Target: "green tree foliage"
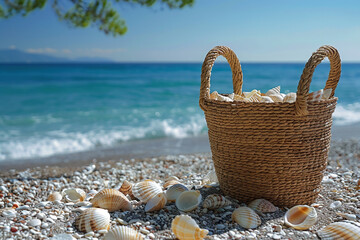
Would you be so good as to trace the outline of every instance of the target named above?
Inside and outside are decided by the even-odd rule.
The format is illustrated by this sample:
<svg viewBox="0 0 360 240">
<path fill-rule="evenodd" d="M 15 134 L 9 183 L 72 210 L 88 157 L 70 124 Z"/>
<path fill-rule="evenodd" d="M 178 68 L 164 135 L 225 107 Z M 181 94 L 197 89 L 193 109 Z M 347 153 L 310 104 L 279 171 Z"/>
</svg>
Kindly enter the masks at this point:
<svg viewBox="0 0 360 240">
<path fill-rule="evenodd" d="M 107 34 L 112 34 L 113 36 L 124 35 L 127 30 L 126 22 L 121 18 L 117 10 L 113 6 L 113 4 L 136 4 L 147 7 L 152 7 L 157 1 L 171 9 L 182 8 L 188 6 L 192 6 L 195 0 L 111 0 L 42 0 L 0 0 L 0 18 L 8 18 L 17 15 L 25 16 L 33 11 L 42 9 L 48 2 L 52 2 L 52 6 L 59 19 L 67 22 L 70 26 L 81 27 L 95 26 L 100 30 Z"/>
</svg>

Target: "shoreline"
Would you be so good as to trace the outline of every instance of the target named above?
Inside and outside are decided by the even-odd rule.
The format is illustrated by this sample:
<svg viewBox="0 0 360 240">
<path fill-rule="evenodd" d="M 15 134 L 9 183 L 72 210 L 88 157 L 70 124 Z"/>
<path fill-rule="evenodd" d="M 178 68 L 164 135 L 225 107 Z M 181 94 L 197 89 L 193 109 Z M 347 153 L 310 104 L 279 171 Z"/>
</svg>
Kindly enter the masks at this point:
<svg viewBox="0 0 360 240">
<path fill-rule="evenodd" d="M 13 159 L 0 161 L 0 175 L 2 175 L 11 169 L 22 170 L 30 168 L 43 167 L 47 166 L 51 167 L 68 168 L 80 167 L 93 162 L 120 161 L 131 159 L 140 159 L 172 155 L 204 153 L 211 153 L 209 142 L 207 133 L 202 135 L 180 138 L 165 138 L 140 140 L 125 142 L 113 147 L 99 148 L 81 152 L 59 154 L 47 157 L 38 157 L 22 159 Z M 360 124 L 333 126 L 332 129 L 332 143 L 351 139 L 360 140 Z"/>
</svg>

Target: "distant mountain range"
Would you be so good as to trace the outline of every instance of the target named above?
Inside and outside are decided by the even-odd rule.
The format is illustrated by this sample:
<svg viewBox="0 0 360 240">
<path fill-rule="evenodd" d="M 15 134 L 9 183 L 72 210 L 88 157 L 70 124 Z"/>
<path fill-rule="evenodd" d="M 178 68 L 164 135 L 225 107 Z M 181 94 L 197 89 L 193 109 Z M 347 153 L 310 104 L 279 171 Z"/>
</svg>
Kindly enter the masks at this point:
<svg viewBox="0 0 360 240">
<path fill-rule="evenodd" d="M 0 63 L 76 63 L 85 62 L 83 63 L 102 62 L 115 62 L 112 60 L 104 58 L 90 57 L 83 57 L 74 59 L 57 57 L 44 54 L 34 53 L 30 53 L 23 51 L 15 49 L 3 49 L 5 50 L 0 50 Z"/>
</svg>

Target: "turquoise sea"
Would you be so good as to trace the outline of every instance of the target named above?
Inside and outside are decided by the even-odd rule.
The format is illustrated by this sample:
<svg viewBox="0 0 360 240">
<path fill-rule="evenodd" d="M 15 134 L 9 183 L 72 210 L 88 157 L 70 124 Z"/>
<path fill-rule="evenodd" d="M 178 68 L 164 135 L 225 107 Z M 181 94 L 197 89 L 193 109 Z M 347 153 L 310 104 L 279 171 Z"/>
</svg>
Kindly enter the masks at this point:
<svg viewBox="0 0 360 240">
<path fill-rule="evenodd" d="M 118 146 L 127 142 L 141 140 L 150 141 L 154 139 L 171 138 L 182 138 L 204 134 L 207 130 L 203 113 L 198 105 L 201 68 L 201 63 L 185 64 L 181 63 L 163 64 L 137 64 L 0 64 L 0 161 L 16 159 L 43 157 Z M 273 87 L 280 85 L 282 92 L 295 92 L 305 63 L 294 64 L 245 63 L 241 65 L 244 73 L 244 92 L 257 88 L 264 92 Z M 360 64 L 349 64 L 343 64 L 341 80 L 335 94 L 339 99 L 334 118 L 334 125 L 345 125 L 360 122 Z M 211 91 L 215 90 L 221 93 L 232 93 L 231 71 L 227 63 L 216 63 L 212 71 Z M 310 91 L 315 91 L 324 88 L 330 65 L 325 63 L 317 67 Z"/>
</svg>

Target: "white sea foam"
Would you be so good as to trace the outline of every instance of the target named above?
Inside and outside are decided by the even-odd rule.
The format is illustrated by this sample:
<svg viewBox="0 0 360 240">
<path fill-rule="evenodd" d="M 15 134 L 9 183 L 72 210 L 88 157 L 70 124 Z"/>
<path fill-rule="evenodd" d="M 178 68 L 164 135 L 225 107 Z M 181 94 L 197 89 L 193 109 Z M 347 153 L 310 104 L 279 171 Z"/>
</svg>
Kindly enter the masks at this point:
<svg viewBox="0 0 360 240">
<path fill-rule="evenodd" d="M 206 124 L 204 118 L 200 115 L 196 115 L 186 122 L 181 124 L 175 123 L 172 119 L 162 120 L 154 120 L 144 127 L 128 127 L 119 129 L 103 130 L 105 129 L 92 130 L 84 133 L 78 132 L 70 132 L 56 131 L 48 132 L 46 136 L 33 136 L 26 139 L 20 138 L 14 139 L 10 138 L 6 141 L 0 141 L 0 160 L 13 159 L 18 159 L 38 157 L 45 157 L 57 154 L 79 152 L 93 149 L 97 147 L 110 147 L 120 142 L 132 140 L 162 137 L 169 137 L 180 138 L 197 135 L 206 128 Z"/>
<path fill-rule="evenodd" d="M 337 105 L 336 109 L 333 115 L 334 123 L 336 125 L 345 125 L 352 124 L 360 122 L 360 103 L 358 102 L 356 103 L 354 103 L 346 105 Z"/>
</svg>

